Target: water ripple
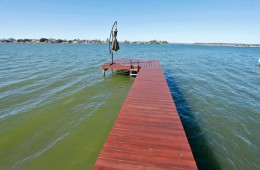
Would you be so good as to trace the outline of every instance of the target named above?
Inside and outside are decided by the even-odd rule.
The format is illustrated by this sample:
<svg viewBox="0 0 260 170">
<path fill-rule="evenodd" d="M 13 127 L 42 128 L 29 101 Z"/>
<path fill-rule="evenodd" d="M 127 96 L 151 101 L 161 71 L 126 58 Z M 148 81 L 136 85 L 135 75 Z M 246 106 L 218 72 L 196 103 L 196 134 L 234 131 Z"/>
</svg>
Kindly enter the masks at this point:
<svg viewBox="0 0 260 170">
<path fill-rule="evenodd" d="M 16 163 L 15 164 L 12 168 L 20 167 L 27 161 L 33 160 L 34 159 L 42 155 L 42 154 L 50 149 L 57 143 L 61 140 L 65 138 L 65 137 L 69 135 L 69 132 L 68 132 L 57 138 L 52 141 L 51 141 L 45 146 L 41 148 L 41 149 L 27 157 L 21 160 Z"/>
</svg>

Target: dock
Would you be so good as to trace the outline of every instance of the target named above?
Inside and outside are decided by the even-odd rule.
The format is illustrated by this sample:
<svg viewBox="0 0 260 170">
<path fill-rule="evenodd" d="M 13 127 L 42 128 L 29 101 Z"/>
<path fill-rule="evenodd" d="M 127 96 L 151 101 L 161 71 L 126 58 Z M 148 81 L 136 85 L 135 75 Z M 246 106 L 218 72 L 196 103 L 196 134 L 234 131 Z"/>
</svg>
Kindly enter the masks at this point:
<svg viewBox="0 0 260 170">
<path fill-rule="evenodd" d="M 132 75 L 136 76 L 140 69 L 143 68 L 157 68 L 158 64 L 160 65 L 160 63 L 156 61 L 157 62 L 150 60 L 145 60 L 127 59 L 115 59 L 113 64 L 109 63 L 106 63 L 102 65 L 103 73 L 103 75 L 105 75 L 105 71 L 111 69 L 122 70 L 129 71 L 129 75 L 132 76 Z"/>
<path fill-rule="evenodd" d="M 110 169 L 134 170 L 143 169 L 147 170 L 172 169 L 198 169 L 179 116 L 159 61 L 155 60 L 134 60 L 118 59 L 111 66 L 109 63 L 102 65 L 103 70 L 114 69 L 130 70 L 131 69 L 138 69 L 138 74 L 124 102 L 117 118 L 96 161 L 95 165 L 93 169 L 97 170 Z"/>
</svg>

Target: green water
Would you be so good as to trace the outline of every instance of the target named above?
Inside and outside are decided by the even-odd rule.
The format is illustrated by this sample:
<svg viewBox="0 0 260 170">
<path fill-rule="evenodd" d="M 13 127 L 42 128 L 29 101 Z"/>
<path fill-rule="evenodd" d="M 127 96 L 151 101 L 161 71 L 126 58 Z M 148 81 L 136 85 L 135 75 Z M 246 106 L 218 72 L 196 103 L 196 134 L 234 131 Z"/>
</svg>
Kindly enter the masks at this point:
<svg viewBox="0 0 260 170">
<path fill-rule="evenodd" d="M 14 45 L 5 45 L 1 55 L 1 78 L 0 95 L 1 103 L 0 107 L 1 111 L 0 130 L 0 169 L 81 169 L 91 169 L 115 120 L 117 115 L 133 81 L 128 76 L 113 74 L 108 74 L 104 80 L 101 68 L 102 61 L 98 63 L 95 58 L 99 57 L 94 51 L 84 56 L 85 49 L 81 46 L 51 46 L 46 45 L 34 46 L 30 49 L 31 45 L 18 46 Z M 77 56 L 74 52 L 79 53 L 84 53 Z M 107 60 L 106 55 L 103 60 Z"/>
<path fill-rule="evenodd" d="M 0 44 L 0 169 L 63 169 L 91 169 L 114 122 L 124 100 L 134 80 L 126 75 L 108 71 L 106 78 L 103 79 L 101 65 L 110 59 L 106 45 L 63 44 L 43 45 L 21 44 Z M 160 60 L 169 86 L 199 169 L 260 170 L 260 123 L 260 68 L 257 64 L 260 54 L 260 48 L 213 47 L 186 45 L 127 45 L 121 44 L 120 49 L 114 57 L 119 58 L 154 59 Z"/>
</svg>

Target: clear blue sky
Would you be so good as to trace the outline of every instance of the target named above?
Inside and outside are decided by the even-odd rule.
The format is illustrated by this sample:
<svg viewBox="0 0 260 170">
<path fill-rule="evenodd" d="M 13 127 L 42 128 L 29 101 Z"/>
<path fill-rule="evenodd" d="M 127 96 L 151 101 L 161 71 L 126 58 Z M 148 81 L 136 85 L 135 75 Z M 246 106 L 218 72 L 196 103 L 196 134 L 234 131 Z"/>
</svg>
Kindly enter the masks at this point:
<svg viewBox="0 0 260 170">
<path fill-rule="evenodd" d="M 243 43 L 260 43 L 260 0 L 69 0 L 0 0 L 0 38 L 42 38 L 40 37 L 53 38 L 72 39 L 76 38 L 85 39 L 101 39 L 105 40 L 108 36 L 112 25 L 116 19 L 118 22 L 118 38 L 120 41 L 125 40 L 150 40 L 154 39 L 161 40 L 166 40 L 170 42 L 190 43 L 197 42 L 220 42 Z"/>
</svg>

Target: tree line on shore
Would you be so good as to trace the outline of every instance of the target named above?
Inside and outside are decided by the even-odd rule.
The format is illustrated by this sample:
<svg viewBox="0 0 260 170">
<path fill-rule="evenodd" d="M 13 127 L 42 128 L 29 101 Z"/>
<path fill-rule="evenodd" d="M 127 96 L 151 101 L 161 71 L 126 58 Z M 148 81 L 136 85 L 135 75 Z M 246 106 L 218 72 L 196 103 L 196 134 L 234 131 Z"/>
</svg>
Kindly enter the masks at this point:
<svg viewBox="0 0 260 170">
<path fill-rule="evenodd" d="M 46 38 L 34 39 L 30 39 L 24 38 L 26 39 L 18 39 L 10 38 L 8 39 L 0 39 L 0 43 L 31 43 L 38 44 L 36 43 L 42 44 L 46 43 L 47 44 L 66 43 L 76 43 L 74 44 L 83 43 L 93 43 L 97 44 L 106 43 L 103 41 L 98 39 L 92 40 L 85 40 L 75 39 L 71 40 L 61 39 Z"/>
<path fill-rule="evenodd" d="M 0 43 L 20 43 L 37 44 L 54 44 L 61 43 L 78 44 L 104 44 L 109 42 L 109 39 L 106 40 L 106 41 L 98 39 L 90 40 L 85 40 L 75 39 L 71 40 L 61 39 L 46 38 L 34 39 L 26 39 L 28 38 L 22 39 L 18 39 L 10 38 L 8 39 L 0 39 Z M 170 42 L 164 41 L 153 40 L 149 41 L 132 41 L 124 40 L 126 41 L 122 41 L 119 43 L 130 44 L 167 44 Z"/>
</svg>

